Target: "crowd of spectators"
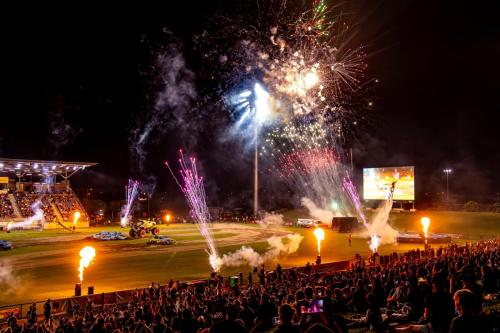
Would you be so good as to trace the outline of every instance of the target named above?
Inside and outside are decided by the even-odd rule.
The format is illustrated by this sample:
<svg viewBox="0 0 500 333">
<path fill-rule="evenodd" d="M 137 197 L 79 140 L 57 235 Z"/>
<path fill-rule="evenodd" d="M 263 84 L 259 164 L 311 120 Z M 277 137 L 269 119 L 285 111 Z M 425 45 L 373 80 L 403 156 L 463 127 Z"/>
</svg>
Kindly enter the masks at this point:
<svg viewBox="0 0 500 333">
<path fill-rule="evenodd" d="M 40 208 L 43 210 L 45 221 L 51 221 L 55 220 L 56 216 L 54 212 L 53 208 L 51 204 L 52 196 L 51 194 L 44 194 L 22 191 L 24 192 L 16 192 L 15 196 L 17 204 L 23 217 L 29 217 L 35 214 L 34 210 L 35 204 L 39 201 Z"/>
<path fill-rule="evenodd" d="M 56 217 L 56 215 L 53 208 L 51 204 L 52 199 L 50 194 L 42 194 L 41 197 L 41 208 L 43 211 L 45 220 L 50 222 L 55 221 Z"/>
<path fill-rule="evenodd" d="M 15 195 L 16 201 L 19 208 L 22 216 L 24 217 L 28 217 L 33 215 L 34 213 L 32 209 L 32 207 L 35 202 L 38 198 L 38 195 L 34 193 L 26 192 L 22 191 L 24 192 L 16 192 Z"/>
<path fill-rule="evenodd" d="M 36 202 L 40 200 L 40 208 L 43 210 L 45 221 L 53 221 L 57 218 L 52 205 L 53 202 L 65 221 L 72 220 L 74 212 L 78 211 L 82 214 L 80 219 L 85 219 L 85 212 L 80 205 L 75 195 L 71 192 L 49 193 L 39 193 L 24 191 L 15 193 L 15 198 L 21 213 L 22 217 L 29 217 L 34 215 L 35 213 L 33 209 Z M 7 196 L 0 198 L 0 217 L 13 217 L 14 212 L 10 202 Z M 11 214 L 13 216 L 7 216 L 7 214 Z"/>
<path fill-rule="evenodd" d="M 0 218 L 10 218 L 14 217 L 14 210 L 12 206 L 11 202 L 8 196 L 8 194 L 2 193 L 0 195 Z"/>
<path fill-rule="evenodd" d="M 4 333 L 122 333 L 156 333 L 179 332 L 183 333 L 258 332 L 347 332 L 352 329 L 384 332 L 395 325 L 410 331 L 431 332 L 492 332 L 499 327 L 499 316 L 497 310 L 485 309 L 485 302 L 497 296 L 499 289 L 500 240 L 496 239 L 463 246 L 453 245 L 442 248 L 423 251 L 411 251 L 402 255 L 396 255 L 382 265 L 371 265 L 358 256 L 346 271 L 322 272 L 318 266 L 308 264 L 304 267 L 284 270 L 279 266 L 273 271 L 256 270 L 257 278 L 250 273 L 244 284 L 234 283 L 213 275 L 208 284 L 184 286 L 171 280 L 167 285 L 152 284 L 149 288 L 136 290 L 134 300 L 125 305 L 109 304 L 104 307 L 96 306 L 90 300 L 86 307 L 74 307 L 69 314 L 55 321 L 50 318 L 50 300 L 45 305 L 45 321 L 36 321 L 36 314 L 31 321 L 21 324 L 13 317 L 9 319 L 9 328 L 5 329 Z"/>
<path fill-rule="evenodd" d="M 59 211 L 62 217 L 65 221 L 72 220 L 73 218 L 72 214 L 77 211 L 81 212 L 81 214 L 84 214 L 84 210 L 81 207 L 77 199 L 73 193 L 65 191 L 66 192 L 52 194 L 51 196 Z M 85 217 L 81 216 L 81 217 L 82 220 Z"/>
</svg>

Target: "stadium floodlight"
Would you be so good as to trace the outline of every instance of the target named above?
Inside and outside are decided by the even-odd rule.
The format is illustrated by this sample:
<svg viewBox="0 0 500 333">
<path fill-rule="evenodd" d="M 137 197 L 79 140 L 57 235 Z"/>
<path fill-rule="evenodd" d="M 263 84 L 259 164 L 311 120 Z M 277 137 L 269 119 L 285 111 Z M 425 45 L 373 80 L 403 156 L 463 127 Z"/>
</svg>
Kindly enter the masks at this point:
<svg viewBox="0 0 500 333">
<path fill-rule="evenodd" d="M 449 202 L 449 175 L 454 171 L 450 168 L 447 168 L 443 169 L 444 174 L 445 172 L 446 178 L 446 201 Z"/>
</svg>

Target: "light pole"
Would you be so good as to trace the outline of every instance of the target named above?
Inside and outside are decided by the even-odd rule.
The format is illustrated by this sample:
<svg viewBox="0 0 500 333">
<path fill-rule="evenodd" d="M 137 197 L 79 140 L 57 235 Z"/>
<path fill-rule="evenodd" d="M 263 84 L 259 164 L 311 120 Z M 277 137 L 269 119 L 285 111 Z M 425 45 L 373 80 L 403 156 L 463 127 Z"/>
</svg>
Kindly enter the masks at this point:
<svg viewBox="0 0 500 333">
<path fill-rule="evenodd" d="M 273 100 L 267 91 L 259 83 L 255 83 L 251 89 L 247 89 L 236 95 L 232 102 L 238 110 L 245 110 L 239 118 L 234 128 L 237 130 L 244 129 L 253 130 L 254 160 L 254 214 L 257 215 L 259 209 L 258 196 L 259 187 L 258 162 L 259 135 L 262 128 L 267 123 L 273 120 Z M 245 123 L 249 126 L 244 125 Z"/>
<path fill-rule="evenodd" d="M 255 139 L 254 154 L 254 216 L 256 217 L 258 213 L 259 206 L 258 199 L 258 192 L 259 188 L 258 175 L 258 134 L 259 130 L 257 125 L 256 124 L 255 130 L 255 134 L 254 141 Z"/>
<path fill-rule="evenodd" d="M 449 200 L 449 173 L 450 175 L 453 171 L 453 170 L 449 168 L 446 168 L 442 170 L 445 173 L 446 177 L 446 201 L 448 204 Z"/>
<path fill-rule="evenodd" d="M 254 215 L 257 216 L 259 208 L 258 194 L 259 190 L 258 163 L 258 141 L 261 128 L 267 122 L 271 120 L 272 116 L 272 110 L 269 93 L 258 83 L 256 83 L 253 90 L 252 96 L 251 107 L 253 108 L 254 126 Z"/>
</svg>

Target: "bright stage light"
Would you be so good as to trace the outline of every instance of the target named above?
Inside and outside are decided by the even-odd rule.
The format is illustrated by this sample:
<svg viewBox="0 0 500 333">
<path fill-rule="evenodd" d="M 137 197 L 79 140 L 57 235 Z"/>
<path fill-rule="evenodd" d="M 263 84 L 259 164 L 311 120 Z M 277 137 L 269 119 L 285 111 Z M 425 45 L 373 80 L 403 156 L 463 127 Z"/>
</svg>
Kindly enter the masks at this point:
<svg viewBox="0 0 500 333">
<path fill-rule="evenodd" d="M 256 120 L 258 124 L 262 124 L 269 120 L 272 114 L 272 107 L 269 93 L 258 83 L 256 83 L 254 88 L 255 98 L 255 114 Z"/>
</svg>

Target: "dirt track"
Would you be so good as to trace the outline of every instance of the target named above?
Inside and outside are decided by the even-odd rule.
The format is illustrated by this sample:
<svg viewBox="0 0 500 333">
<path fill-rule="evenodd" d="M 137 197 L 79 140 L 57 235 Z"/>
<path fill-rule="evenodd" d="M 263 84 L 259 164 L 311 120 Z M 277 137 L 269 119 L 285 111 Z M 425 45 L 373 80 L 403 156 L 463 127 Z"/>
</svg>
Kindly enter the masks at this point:
<svg viewBox="0 0 500 333">
<path fill-rule="evenodd" d="M 125 255 L 128 257 L 141 256 L 149 254 L 180 252 L 203 250 L 207 247 L 204 240 L 190 240 L 178 241 L 176 245 L 162 246 L 146 246 L 146 239 L 141 243 L 126 241 L 92 241 L 86 240 L 87 234 L 71 234 L 52 237 L 19 240 L 13 245 L 17 248 L 27 248 L 40 245 L 48 246 L 53 245 L 55 249 L 47 249 L 41 252 L 37 251 L 16 254 L 8 257 L 9 261 L 18 270 L 39 268 L 55 266 L 66 260 L 75 260 L 75 254 L 85 243 L 94 246 L 98 253 L 100 261 L 112 261 Z M 237 234 L 233 236 L 215 239 L 218 247 L 247 244 L 265 240 L 274 235 L 287 235 L 289 231 L 274 228 L 270 229 L 234 224 L 218 224 L 213 226 L 212 230 L 214 234 L 222 232 Z M 174 238 L 181 236 L 198 236 L 199 232 L 191 226 L 187 228 L 177 227 L 171 229 L 163 228 L 161 234 L 169 235 Z"/>
</svg>

